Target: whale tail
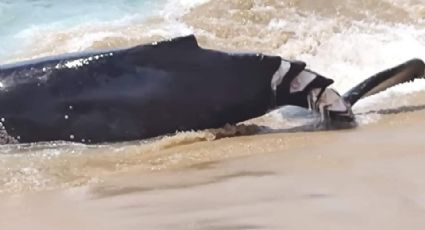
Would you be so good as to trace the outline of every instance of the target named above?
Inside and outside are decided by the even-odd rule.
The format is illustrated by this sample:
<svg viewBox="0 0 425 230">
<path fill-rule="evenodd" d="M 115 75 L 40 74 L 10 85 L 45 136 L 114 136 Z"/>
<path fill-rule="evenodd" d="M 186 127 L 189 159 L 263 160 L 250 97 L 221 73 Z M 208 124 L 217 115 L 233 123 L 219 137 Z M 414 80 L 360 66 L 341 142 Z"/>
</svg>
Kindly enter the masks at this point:
<svg viewBox="0 0 425 230">
<path fill-rule="evenodd" d="M 425 78 L 425 64 L 422 60 L 418 59 L 412 59 L 402 64 L 384 71 L 376 74 L 362 82 L 353 88 L 343 95 L 345 101 L 352 106 L 358 101 L 362 98 L 376 94 L 398 84 L 411 81 L 417 78 Z"/>
</svg>

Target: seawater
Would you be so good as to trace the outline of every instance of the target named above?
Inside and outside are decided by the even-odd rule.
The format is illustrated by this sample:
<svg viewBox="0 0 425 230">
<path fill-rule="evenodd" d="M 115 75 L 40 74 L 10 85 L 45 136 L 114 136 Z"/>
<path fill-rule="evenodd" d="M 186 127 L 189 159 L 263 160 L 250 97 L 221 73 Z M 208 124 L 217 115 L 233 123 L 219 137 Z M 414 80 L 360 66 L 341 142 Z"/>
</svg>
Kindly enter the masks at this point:
<svg viewBox="0 0 425 230">
<path fill-rule="evenodd" d="M 372 74 L 415 57 L 425 59 L 425 2 L 421 0 L 372 0 L 362 1 L 340 0 L 208 0 L 102 1 L 64 1 L 30 0 L 10 1 L 0 0 L 0 63 L 5 63 L 64 53 L 107 48 L 127 47 L 143 43 L 194 33 L 203 47 L 231 51 L 261 52 L 305 61 L 310 68 L 336 80 L 334 88 L 342 93 Z M 91 146 L 67 143 L 45 143 L 0 147 L 0 192 L 12 192 L 33 191 L 95 183 L 103 176 L 135 167 L 153 171 L 173 168 L 198 162 L 209 162 L 239 156 L 237 144 L 226 150 L 220 156 L 204 154 L 208 149 L 191 150 L 191 153 L 173 152 L 172 147 L 205 141 L 213 141 L 220 137 L 251 133 L 248 125 L 221 129 L 180 133 L 153 140 L 111 145 Z M 403 84 L 361 102 L 354 109 L 356 113 L 363 113 L 373 110 L 403 106 L 420 105 L 425 91 L 425 80 L 417 80 L 412 83 Z M 282 110 L 267 115 L 246 124 L 263 125 L 273 128 L 288 128 L 306 123 L 309 119 L 298 119 Z M 380 119 L 380 115 L 359 115 L 361 125 Z M 248 143 L 240 143 L 239 148 L 261 149 L 265 146 L 252 146 Z M 276 146 L 280 143 L 276 138 Z"/>
<path fill-rule="evenodd" d="M 108 23 L 133 18 L 143 18 L 153 14 L 165 1 L 159 0 L 152 1 L 144 0 L 137 0 L 131 1 L 125 0 L 87 1 L 80 0 L 72 1 L 36 0 L 32 1 L 26 0 L 6 1 L 4 0 L 0 2 L 0 60 L 4 60 L 16 53 L 24 53 L 25 49 L 25 44 L 31 44 L 31 40 L 32 36 L 37 35 L 43 37 L 43 30 L 51 30 L 60 31 L 69 28 L 98 23 Z"/>
</svg>

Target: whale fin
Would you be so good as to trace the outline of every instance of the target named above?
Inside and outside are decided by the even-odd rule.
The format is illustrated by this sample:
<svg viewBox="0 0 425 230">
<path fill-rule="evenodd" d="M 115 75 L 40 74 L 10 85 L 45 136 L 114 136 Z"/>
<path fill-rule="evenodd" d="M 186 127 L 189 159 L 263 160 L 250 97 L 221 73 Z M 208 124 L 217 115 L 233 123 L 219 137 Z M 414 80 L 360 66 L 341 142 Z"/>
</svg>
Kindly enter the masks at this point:
<svg viewBox="0 0 425 230">
<path fill-rule="evenodd" d="M 192 34 L 188 35 L 174 38 L 168 40 L 164 40 L 159 42 L 153 43 L 157 46 L 168 46 L 177 47 L 179 46 L 187 48 L 199 48 L 198 42 L 196 37 Z"/>
<path fill-rule="evenodd" d="M 374 76 L 370 77 L 353 88 L 343 95 L 344 100 L 352 105 L 362 98 L 376 94 L 398 84 L 411 81 L 417 78 L 424 78 L 425 64 L 422 60 L 418 59 L 412 59 L 402 64 L 392 68 L 376 74 Z"/>
</svg>

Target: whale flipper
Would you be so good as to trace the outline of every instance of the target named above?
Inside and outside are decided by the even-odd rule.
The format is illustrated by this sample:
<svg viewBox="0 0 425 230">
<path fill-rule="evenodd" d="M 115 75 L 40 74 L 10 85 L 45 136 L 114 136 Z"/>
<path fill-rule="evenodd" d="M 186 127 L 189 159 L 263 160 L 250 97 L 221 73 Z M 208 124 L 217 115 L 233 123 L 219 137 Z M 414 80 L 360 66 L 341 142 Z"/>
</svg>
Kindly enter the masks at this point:
<svg viewBox="0 0 425 230">
<path fill-rule="evenodd" d="M 411 81 L 417 78 L 423 78 L 425 70 L 425 64 L 422 60 L 418 59 L 412 59 L 402 64 L 392 68 L 376 74 L 374 76 L 370 77 L 353 88 L 343 95 L 344 100 L 352 105 L 362 98 L 376 94 L 398 84 L 406 82 Z"/>
</svg>

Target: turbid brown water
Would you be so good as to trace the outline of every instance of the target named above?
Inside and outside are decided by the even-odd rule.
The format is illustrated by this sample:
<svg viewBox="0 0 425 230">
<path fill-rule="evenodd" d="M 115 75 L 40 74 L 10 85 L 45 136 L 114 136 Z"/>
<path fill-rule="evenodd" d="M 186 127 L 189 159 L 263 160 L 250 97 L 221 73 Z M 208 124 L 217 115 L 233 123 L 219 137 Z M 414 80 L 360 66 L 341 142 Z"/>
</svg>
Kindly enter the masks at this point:
<svg viewBox="0 0 425 230">
<path fill-rule="evenodd" d="M 196 152 L 206 151 L 214 160 L 157 172 L 148 173 L 142 168 L 137 167 L 102 178 L 103 182 L 87 186 L 23 195 L 13 195 L 0 197 L 0 223 L 3 229 L 379 229 L 422 229 L 425 223 L 425 182 L 423 130 L 425 126 L 425 111 L 387 116 L 378 123 L 348 131 L 295 134 L 271 134 L 252 137 L 240 137 L 171 148 L 167 154 L 189 153 L 187 157 Z M 217 160 L 217 155 L 226 158 L 226 150 L 252 156 L 228 160 Z"/>
</svg>

